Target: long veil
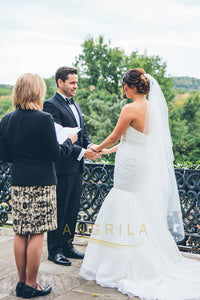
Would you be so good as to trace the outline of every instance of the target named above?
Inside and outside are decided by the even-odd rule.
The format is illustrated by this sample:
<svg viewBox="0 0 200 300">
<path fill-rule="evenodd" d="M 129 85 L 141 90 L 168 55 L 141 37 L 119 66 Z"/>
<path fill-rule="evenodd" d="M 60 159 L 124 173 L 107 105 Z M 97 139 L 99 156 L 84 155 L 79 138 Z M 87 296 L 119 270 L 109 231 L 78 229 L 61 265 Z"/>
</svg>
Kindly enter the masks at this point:
<svg viewBox="0 0 200 300">
<path fill-rule="evenodd" d="M 172 142 L 169 128 L 168 117 L 168 108 L 164 96 L 160 87 L 156 80 L 148 74 L 145 74 L 148 78 L 150 82 L 150 91 L 148 97 L 148 101 L 146 118 L 144 130 L 144 133 L 147 137 L 146 147 L 147 167 L 147 173 L 148 179 L 147 188 L 147 192 L 151 193 L 151 198 L 154 203 L 152 203 L 157 211 L 157 215 L 166 218 L 166 222 L 168 223 L 168 227 L 176 242 L 184 239 L 184 231 L 180 205 L 180 201 L 176 181 L 173 164 L 174 156 L 173 157 Z"/>
</svg>

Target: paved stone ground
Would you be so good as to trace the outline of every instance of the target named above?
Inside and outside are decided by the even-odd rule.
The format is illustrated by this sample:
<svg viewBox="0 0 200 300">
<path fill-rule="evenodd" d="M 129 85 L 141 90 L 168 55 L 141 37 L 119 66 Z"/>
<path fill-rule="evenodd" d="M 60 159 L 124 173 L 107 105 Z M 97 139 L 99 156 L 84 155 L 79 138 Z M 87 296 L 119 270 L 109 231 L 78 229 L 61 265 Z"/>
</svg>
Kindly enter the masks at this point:
<svg viewBox="0 0 200 300">
<path fill-rule="evenodd" d="M 140 299 L 136 297 L 131 298 L 118 292 L 116 289 L 104 288 L 99 286 L 93 281 L 87 281 L 79 276 L 79 272 L 81 264 L 81 260 L 72 259 L 72 266 L 66 267 L 57 265 L 47 260 L 47 256 L 46 235 L 45 236 L 42 258 L 38 278 L 38 282 L 41 284 L 50 284 L 53 288 L 51 293 L 44 297 L 38 297 L 37 300 L 55 300 L 53 299 L 62 300 L 126 300 L 130 299 L 133 300 Z M 17 281 L 17 272 L 14 259 L 13 248 L 13 242 L 14 234 L 11 228 L 0 227 L 0 299 L 7 300 L 15 300 L 20 299 L 15 296 L 15 288 Z M 84 253 L 87 242 L 85 239 L 76 237 L 75 242 L 75 247 L 80 251 Z M 186 256 L 200 260 L 200 256 L 193 254 L 183 254 Z"/>
</svg>

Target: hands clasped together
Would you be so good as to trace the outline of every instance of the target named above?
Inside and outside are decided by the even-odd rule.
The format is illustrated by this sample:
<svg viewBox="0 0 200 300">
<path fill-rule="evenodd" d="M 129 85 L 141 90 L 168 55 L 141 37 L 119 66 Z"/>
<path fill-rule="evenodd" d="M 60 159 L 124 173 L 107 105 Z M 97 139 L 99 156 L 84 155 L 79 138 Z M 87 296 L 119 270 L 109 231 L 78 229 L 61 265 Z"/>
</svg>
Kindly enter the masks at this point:
<svg viewBox="0 0 200 300">
<path fill-rule="evenodd" d="M 109 149 L 107 149 L 99 150 L 98 148 L 99 146 L 95 144 L 91 144 L 85 152 L 84 156 L 85 158 L 94 160 L 98 158 L 101 158 L 101 155 L 104 154 L 109 154 L 104 151 Z"/>
<path fill-rule="evenodd" d="M 108 155 L 110 153 L 110 149 L 99 149 L 99 145 L 93 144 L 91 144 L 85 152 L 84 155 L 85 158 L 88 159 L 94 160 L 98 158 L 101 158 L 101 155 Z M 70 135 L 69 138 L 71 139 L 72 143 L 75 143 L 77 141 L 78 137 L 78 135 L 76 134 L 72 135 Z"/>
</svg>

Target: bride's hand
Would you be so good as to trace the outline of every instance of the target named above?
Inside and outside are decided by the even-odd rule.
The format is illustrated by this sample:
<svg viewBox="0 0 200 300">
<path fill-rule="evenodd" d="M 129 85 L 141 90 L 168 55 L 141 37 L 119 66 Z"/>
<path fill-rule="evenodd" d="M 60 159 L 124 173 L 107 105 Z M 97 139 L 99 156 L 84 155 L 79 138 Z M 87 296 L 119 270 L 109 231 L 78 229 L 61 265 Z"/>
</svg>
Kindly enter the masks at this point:
<svg viewBox="0 0 200 300">
<path fill-rule="evenodd" d="M 105 155 L 109 155 L 110 153 L 110 149 L 102 149 L 101 152 L 101 154 Z"/>
<path fill-rule="evenodd" d="M 98 150 L 99 145 L 93 144 L 90 146 L 90 149 L 96 152 L 100 152 L 102 151 Z"/>
</svg>

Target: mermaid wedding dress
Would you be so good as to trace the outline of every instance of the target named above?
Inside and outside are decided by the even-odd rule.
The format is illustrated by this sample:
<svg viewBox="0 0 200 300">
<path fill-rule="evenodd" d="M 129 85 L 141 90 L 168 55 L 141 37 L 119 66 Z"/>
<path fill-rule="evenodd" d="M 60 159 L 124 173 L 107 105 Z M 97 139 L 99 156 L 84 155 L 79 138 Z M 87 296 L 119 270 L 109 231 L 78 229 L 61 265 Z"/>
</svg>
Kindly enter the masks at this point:
<svg viewBox="0 0 200 300">
<path fill-rule="evenodd" d="M 175 242 L 184 238 L 184 234 L 179 201 L 173 166 L 170 160 L 172 159 L 168 142 L 169 134 L 167 130 L 159 142 L 164 143 L 166 151 L 159 152 L 154 147 L 161 147 L 153 136 L 149 141 L 149 137 L 154 131 L 153 123 L 148 123 L 148 132 L 142 133 L 129 126 L 122 138 L 116 154 L 114 177 L 114 185 L 102 205 L 93 228 L 79 275 L 88 280 L 94 280 L 100 285 L 104 287 L 116 288 L 121 292 L 131 297 L 136 296 L 146 300 L 189 300 L 200 299 L 200 263 L 183 257 L 179 251 Z M 149 98 L 148 113 L 152 116 Z"/>
</svg>

